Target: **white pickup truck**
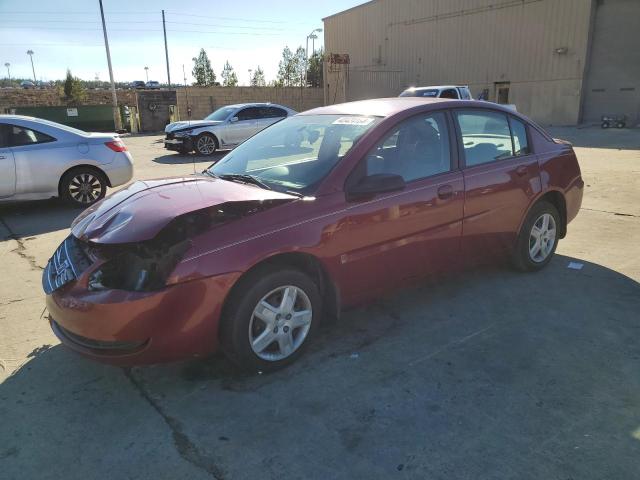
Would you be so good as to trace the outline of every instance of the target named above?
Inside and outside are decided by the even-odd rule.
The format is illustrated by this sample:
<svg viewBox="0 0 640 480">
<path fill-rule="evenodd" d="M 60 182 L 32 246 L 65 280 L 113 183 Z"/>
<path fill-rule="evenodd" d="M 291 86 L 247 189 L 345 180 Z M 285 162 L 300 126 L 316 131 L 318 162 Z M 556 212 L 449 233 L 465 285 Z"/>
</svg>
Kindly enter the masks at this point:
<svg viewBox="0 0 640 480">
<path fill-rule="evenodd" d="M 448 86 L 435 86 L 415 87 L 411 87 L 403 91 L 399 96 L 402 97 L 419 97 L 442 98 L 469 100 L 473 99 L 468 86 L 460 86 L 450 85 Z"/>
</svg>

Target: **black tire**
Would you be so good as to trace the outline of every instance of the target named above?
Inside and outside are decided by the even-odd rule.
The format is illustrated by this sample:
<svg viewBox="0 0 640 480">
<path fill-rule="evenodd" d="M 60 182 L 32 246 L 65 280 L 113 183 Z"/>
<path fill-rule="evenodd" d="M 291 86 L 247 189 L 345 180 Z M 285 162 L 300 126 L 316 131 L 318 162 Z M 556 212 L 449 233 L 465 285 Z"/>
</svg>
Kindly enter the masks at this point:
<svg viewBox="0 0 640 480">
<path fill-rule="evenodd" d="M 554 205 L 546 201 L 540 201 L 533 206 L 527 215 L 517 239 L 516 247 L 513 253 L 512 263 L 516 269 L 524 272 L 529 271 L 536 271 L 545 267 L 552 259 L 558 244 L 560 231 L 562 227 L 561 220 L 559 213 Z M 551 237 L 546 237 L 554 241 L 549 252 L 542 259 L 543 248 L 540 249 L 540 255 L 537 259 L 532 257 L 531 249 L 535 248 L 536 242 L 533 237 L 534 233 L 532 231 L 534 227 L 545 214 L 549 214 L 553 218 L 555 234 Z M 544 240 L 538 240 L 539 243 Z"/>
<path fill-rule="evenodd" d="M 624 122 L 617 122 L 615 126 L 617 127 L 615 128 L 621 129 L 625 127 L 626 126 Z"/>
<path fill-rule="evenodd" d="M 219 147 L 218 141 L 214 135 L 205 132 L 197 136 L 195 142 L 195 148 L 196 152 L 200 155 L 209 156 L 214 154 Z"/>
<path fill-rule="evenodd" d="M 610 126 L 609 122 L 605 122 L 607 121 L 601 123 L 601 128 L 606 129 L 608 129 Z"/>
<path fill-rule="evenodd" d="M 317 285 L 308 275 L 290 267 L 269 266 L 257 270 L 241 281 L 225 307 L 220 327 L 220 344 L 226 355 L 241 368 L 251 372 L 267 372 L 279 369 L 293 362 L 300 356 L 315 334 L 322 318 L 322 299 Z M 274 291 L 289 286 L 293 286 L 302 291 L 306 296 L 303 300 L 310 302 L 311 314 L 310 326 L 306 332 L 306 336 L 299 337 L 301 343 L 285 358 L 263 359 L 252 348 L 250 339 L 252 335 L 258 336 L 268 331 L 280 336 L 289 331 L 292 338 L 302 333 L 305 327 L 293 327 L 288 331 L 286 324 L 288 319 L 282 318 L 283 325 L 276 325 L 273 331 L 266 327 L 266 323 L 254 316 L 254 310 L 265 296 Z M 262 355 L 278 355 L 280 351 L 279 341 L 275 338 L 262 353 Z M 298 298 L 302 300 L 303 295 L 298 292 Z M 264 327 L 256 332 L 256 327 Z"/>
<path fill-rule="evenodd" d="M 96 168 L 88 167 L 78 167 L 70 170 L 64 174 L 60 182 L 60 197 L 71 206 L 86 208 L 105 197 L 108 182 L 104 173 Z"/>
</svg>

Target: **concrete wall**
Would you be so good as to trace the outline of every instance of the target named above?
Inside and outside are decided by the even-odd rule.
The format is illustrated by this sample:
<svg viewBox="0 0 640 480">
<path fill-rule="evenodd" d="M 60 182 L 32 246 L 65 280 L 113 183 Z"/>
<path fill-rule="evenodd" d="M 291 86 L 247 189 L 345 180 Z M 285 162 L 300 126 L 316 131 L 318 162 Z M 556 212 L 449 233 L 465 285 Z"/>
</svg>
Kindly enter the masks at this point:
<svg viewBox="0 0 640 480">
<path fill-rule="evenodd" d="M 413 85 L 468 84 L 475 97 L 486 87 L 491 99 L 495 99 L 495 82 L 510 82 L 509 103 L 515 103 L 519 110 L 544 124 L 574 124 L 578 122 L 592 6 L 592 0 L 376 0 L 324 19 L 325 49 L 326 53 L 349 53 L 351 62 L 349 66 L 337 67 L 332 72 L 329 64 L 325 83 L 327 102 L 368 98 L 379 96 L 397 96 L 403 89 Z M 567 48 L 566 53 L 556 54 L 556 48 Z"/>
<path fill-rule="evenodd" d="M 6 108 L 17 107 L 60 106 L 67 105 L 55 89 L 46 89 L 42 90 L 38 89 L 29 90 L 23 89 L 2 89 L 0 92 L 0 113 L 4 113 Z M 110 90 L 87 90 L 87 98 L 83 105 L 111 105 L 112 99 Z M 118 103 L 121 105 L 135 105 L 135 96 L 136 92 L 132 90 L 117 90 Z"/>
<path fill-rule="evenodd" d="M 606 0 L 597 2 L 592 40 L 591 52 L 585 82 L 583 122 L 598 122 L 603 114 L 625 114 L 630 118 L 629 126 L 640 123 L 640 0 Z"/>
<path fill-rule="evenodd" d="M 202 119 L 216 109 L 222 106 L 240 103 L 259 102 L 266 102 L 277 103 L 291 108 L 297 111 L 302 111 L 318 107 L 323 105 L 323 90 L 319 88 L 304 88 L 288 87 L 284 88 L 264 87 L 188 87 L 177 90 L 178 115 L 181 120 L 188 119 L 187 110 L 187 96 L 191 111 L 191 119 Z"/>
</svg>

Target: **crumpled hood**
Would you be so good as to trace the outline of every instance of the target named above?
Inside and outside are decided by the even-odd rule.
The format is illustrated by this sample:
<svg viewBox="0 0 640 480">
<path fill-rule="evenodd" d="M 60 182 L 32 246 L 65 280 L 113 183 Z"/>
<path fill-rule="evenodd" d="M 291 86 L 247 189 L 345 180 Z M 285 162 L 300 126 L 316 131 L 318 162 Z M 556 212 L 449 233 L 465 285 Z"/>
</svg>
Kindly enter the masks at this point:
<svg viewBox="0 0 640 480">
<path fill-rule="evenodd" d="M 260 204 L 276 201 L 288 202 L 295 200 L 295 196 L 268 190 L 250 185 L 201 176 L 177 177 L 153 180 L 138 181 L 98 202 L 79 215 L 71 225 L 71 232 L 76 238 L 97 243 L 113 244 L 137 242 L 152 239 L 174 218 L 190 212 L 231 202 L 249 202 L 254 201 Z"/>
<path fill-rule="evenodd" d="M 198 120 L 194 120 L 192 121 L 184 121 L 176 122 L 168 124 L 165 128 L 165 133 L 169 133 L 187 129 L 199 127 L 214 126 L 223 123 L 222 121 Z"/>
</svg>

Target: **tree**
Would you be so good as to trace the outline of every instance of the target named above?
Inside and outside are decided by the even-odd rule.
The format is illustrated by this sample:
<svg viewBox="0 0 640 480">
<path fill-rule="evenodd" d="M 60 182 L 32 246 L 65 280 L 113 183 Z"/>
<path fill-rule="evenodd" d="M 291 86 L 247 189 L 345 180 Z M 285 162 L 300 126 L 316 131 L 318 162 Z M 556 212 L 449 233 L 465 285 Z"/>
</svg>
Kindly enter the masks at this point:
<svg viewBox="0 0 640 480">
<path fill-rule="evenodd" d="M 259 65 L 254 72 L 251 78 L 250 85 L 254 87 L 262 87 L 266 86 L 266 81 L 264 76 L 264 72 Z"/>
<path fill-rule="evenodd" d="M 76 104 L 80 104 L 86 99 L 87 95 L 86 90 L 82 82 L 79 78 L 73 76 L 70 70 L 67 68 L 67 73 L 62 89 L 65 98 L 67 102 L 71 102 Z"/>
<path fill-rule="evenodd" d="M 193 57 L 194 66 L 192 72 L 192 74 L 195 79 L 195 85 L 200 86 L 210 86 L 215 84 L 216 76 L 212 68 L 210 61 L 204 48 L 201 48 L 198 57 Z"/>
<path fill-rule="evenodd" d="M 294 56 L 288 46 L 285 46 L 282 53 L 282 59 L 279 63 L 279 67 L 277 75 L 276 85 L 282 87 L 293 86 L 294 79 L 295 73 Z"/>
<path fill-rule="evenodd" d="M 230 87 L 237 86 L 238 82 L 237 76 L 233 69 L 228 60 L 227 60 L 222 71 L 221 76 L 223 80 L 222 85 L 226 87 Z"/>
<path fill-rule="evenodd" d="M 296 51 L 293 58 L 293 67 L 294 77 L 293 86 L 303 86 L 307 66 L 306 61 L 306 51 L 301 45 Z"/>
<path fill-rule="evenodd" d="M 307 86 L 314 87 L 323 87 L 323 50 L 319 51 L 314 53 L 309 60 L 307 72 Z"/>
</svg>

